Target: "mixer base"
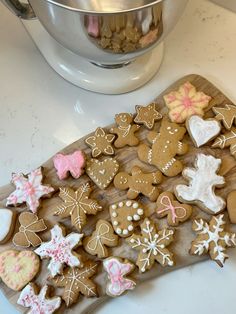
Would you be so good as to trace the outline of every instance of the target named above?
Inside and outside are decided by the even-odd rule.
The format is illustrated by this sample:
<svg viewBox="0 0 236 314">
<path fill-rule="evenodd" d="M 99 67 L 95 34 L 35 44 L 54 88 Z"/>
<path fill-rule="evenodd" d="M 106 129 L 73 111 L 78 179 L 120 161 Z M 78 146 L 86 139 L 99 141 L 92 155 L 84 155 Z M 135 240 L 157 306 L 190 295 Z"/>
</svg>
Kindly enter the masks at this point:
<svg viewBox="0 0 236 314">
<path fill-rule="evenodd" d="M 73 84 L 85 89 L 100 93 L 109 94 L 120 94 L 132 91 L 142 86 L 150 80 L 157 72 L 162 62 L 164 51 L 164 43 L 161 44 L 149 52 L 123 67 L 119 68 L 108 69 L 97 66 L 89 62 L 85 59 L 73 53 L 62 46 L 48 34 L 38 20 L 24 21 L 22 19 L 22 22 L 38 48 L 50 66 L 60 75 L 65 79 Z"/>
</svg>

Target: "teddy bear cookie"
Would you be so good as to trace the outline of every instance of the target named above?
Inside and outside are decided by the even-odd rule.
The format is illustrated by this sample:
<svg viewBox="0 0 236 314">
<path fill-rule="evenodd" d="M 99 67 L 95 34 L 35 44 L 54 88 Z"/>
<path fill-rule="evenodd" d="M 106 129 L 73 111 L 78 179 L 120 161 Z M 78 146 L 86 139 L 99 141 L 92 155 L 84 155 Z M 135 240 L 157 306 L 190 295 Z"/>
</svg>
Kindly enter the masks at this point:
<svg viewBox="0 0 236 314">
<path fill-rule="evenodd" d="M 4 208 L 0 208 L 0 244 L 3 244 L 7 242 L 11 237 L 14 231 L 15 224 L 16 218 L 16 213 L 9 209 Z"/>
<path fill-rule="evenodd" d="M 115 115 L 115 121 L 117 125 L 117 127 L 112 128 L 111 127 L 110 132 L 117 135 L 117 139 L 115 140 L 114 145 L 117 148 L 121 148 L 127 145 L 130 146 L 137 146 L 139 143 L 139 139 L 135 136 L 135 132 L 139 131 L 140 126 L 135 124 L 133 124 L 133 115 L 128 113 L 121 113 Z"/>
<path fill-rule="evenodd" d="M 212 109 L 216 116 L 215 117 L 216 120 L 221 121 L 226 129 L 229 130 L 231 129 L 234 124 L 236 127 L 236 107 L 235 105 L 231 105 L 227 104 L 223 107 L 213 107 Z"/>
<path fill-rule="evenodd" d="M 127 237 L 131 235 L 132 234 L 137 223 L 144 215 L 144 210 L 137 201 L 127 200 L 126 201 L 122 201 L 111 205 L 109 209 L 110 213 L 111 221 L 115 232 L 121 237 Z"/>
<path fill-rule="evenodd" d="M 138 156 L 140 160 L 151 165 L 155 166 L 165 175 L 171 177 L 178 175 L 182 171 L 183 167 L 182 163 L 178 160 L 174 159 L 176 155 L 181 155 L 186 154 L 188 150 L 188 146 L 184 143 L 181 142 L 186 132 L 186 128 L 182 127 L 175 123 L 170 122 L 166 119 L 163 119 L 161 125 L 159 134 L 152 131 L 148 133 L 147 137 L 148 141 L 152 144 L 151 148 L 145 144 L 141 144 L 138 149 Z"/>
<path fill-rule="evenodd" d="M 134 120 L 134 122 L 138 124 L 142 124 L 147 128 L 150 130 L 153 129 L 155 122 L 161 119 L 162 119 L 162 115 L 156 110 L 156 104 L 154 103 L 152 103 L 145 107 L 143 106 L 136 106 L 136 112 L 137 114 Z"/>
<path fill-rule="evenodd" d="M 173 91 L 163 97 L 166 105 L 169 109 L 169 117 L 172 122 L 181 123 L 185 122 L 187 118 L 193 115 L 197 115 L 202 116 L 204 115 L 204 109 L 208 107 L 209 103 L 212 98 L 202 92 L 198 92 L 195 87 L 190 82 L 186 82 L 180 86 L 178 91 Z"/>
<path fill-rule="evenodd" d="M 117 189 L 124 190 L 128 189 L 127 197 L 130 199 L 136 199 L 140 193 L 142 194 L 150 199 L 150 201 L 155 201 L 159 195 L 159 191 L 156 185 L 162 182 L 162 175 L 160 171 L 149 173 L 144 173 L 138 166 L 134 166 L 131 171 L 131 175 L 125 172 L 121 172 L 116 175 L 114 181 L 114 185 Z"/>
</svg>

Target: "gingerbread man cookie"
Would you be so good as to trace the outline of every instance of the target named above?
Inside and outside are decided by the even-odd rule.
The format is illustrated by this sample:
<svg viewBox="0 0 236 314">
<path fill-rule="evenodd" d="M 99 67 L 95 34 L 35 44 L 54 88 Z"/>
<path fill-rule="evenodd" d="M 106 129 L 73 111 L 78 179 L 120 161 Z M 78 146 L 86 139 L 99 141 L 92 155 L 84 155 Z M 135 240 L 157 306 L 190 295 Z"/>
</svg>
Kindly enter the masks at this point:
<svg viewBox="0 0 236 314">
<path fill-rule="evenodd" d="M 135 106 L 137 114 L 134 120 L 134 122 L 138 124 L 142 124 L 147 128 L 150 130 L 154 127 L 155 121 L 161 120 L 162 116 L 156 109 L 156 104 L 154 103 L 152 103 L 145 107 L 141 106 Z"/>
<path fill-rule="evenodd" d="M 208 107 L 209 103 L 212 98 L 202 92 L 198 92 L 194 86 L 190 82 L 186 82 L 181 86 L 178 91 L 174 91 L 164 96 L 164 98 L 166 105 L 169 109 L 169 116 L 172 122 L 181 123 L 185 122 L 187 118 L 193 115 L 197 115 L 202 116 L 204 115 L 204 109 Z"/>
<path fill-rule="evenodd" d="M 105 247 L 116 247 L 118 243 L 118 236 L 114 234 L 114 231 L 112 225 L 107 221 L 103 220 L 99 220 L 96 225 L 96 230 L 93 232 L 91 236 L 85 238 L 83 242 L 84 249 L 90 254 L 93 255 L 97 255 L 99 259 L 100 258 L 103 258 L 108 257 L 108 249 Z"/>
<path fill-rule="evenodd" d="M 136 199 L 140 193 L 142 194 L 150 199 L 150 201 L 155 201 L 159 195 L 159 191 L 156 185 L 162 182 L 162 175 L 160 171 L 149 173 L 144 173 L 138 166 L 134 166 L 131 171 L 131 175 L 125 172 L 121 172 L 117 174 L 114 180 L 114 185 L 117 189 L 124 190 L 128 189 L 127 197 L 130 199 Z"/>
<path fill-rule="evenodd" d="M 0 208 L 0 244 L 3 244 L 7 242 L 11 237 L 14 231 L 15 224 L 16 218 L 16 212 L 15 214 L 12 210 L 4 208 Z"/>
<path fill-rule="evenodd" d="M 147 140 L 152 144 L 152 148 L 144 144 L 140 145 L 138 149 L 138 155 L 140 160 L 155 166 L 164 174 L 171 177 L 178 175 L 182 171 L 183 167 L 182 163 L 174 158 L 177 155 L 181 155 L 185 154 L 188 150 L 188 146 L 181 142 L 187 130 L 183 127 L 180 127 L 178 124 L 169 122 L 167 119 L 163 119 L 161 125 L 160 132 L 158 133 L 152 131 L 148 133 Z"/>
<path fill-rule="evenodd" d="M 97 128 L 94 134 L 95 135 L 89 136 L 91 137 L 86 138 L 85 142 L 92 150 L 92 157 L 97 157 L 101 155 L 101 154 L 106 155 L 112 155 L 114 154 L 114 150 L 112 146 L 113 140 L 114 142 L 115 136 L 112 134 L 107 134 L 101 127 Z"/>
<path fill-rule="evenodd" d="M 135 132 L 139 131 L 140 126 L 138 125 L 133 124 L 133 115 L 131 114 L 125 113 L 122 113 L 115 115 L 115 119 L 117 126 L 118 127 L 112 128 L 111 128 L 110 132 L 117 135 L 118 137 L 114 143 L 115 148 L 121 148 L 127 145 L 130 146 L 137 146 L 139 143 L 139 139 L 135 136 Z"/>
<path fill-rule="evenodd" d="M 215 117 L 216 120 L 221 121 L 226 129 L 229 130 L 232 128 L 233 124 L 236 125 L 236 107 L 235 105 L 231 105 L 227 104 L 223 107 L 213 107 L 212 109 L 216 116 Z"/>
</svg>

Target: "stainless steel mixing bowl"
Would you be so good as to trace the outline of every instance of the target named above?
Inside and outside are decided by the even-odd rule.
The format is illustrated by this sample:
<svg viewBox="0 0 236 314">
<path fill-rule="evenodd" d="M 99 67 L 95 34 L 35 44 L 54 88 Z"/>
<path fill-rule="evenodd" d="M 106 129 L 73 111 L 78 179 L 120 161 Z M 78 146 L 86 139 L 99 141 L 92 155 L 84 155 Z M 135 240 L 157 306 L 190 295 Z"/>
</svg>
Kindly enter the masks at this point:
<svg viewBox="0 0 236 314">
<path fill-rule="evenodd" d="M 183 12 L 188 0 L 79 0 L 29 0 L 29 4 L 22 3 L 18 0 L 0 0 L 18 16 L 25 19 L 31 19 L 37 17 L 53 38 L 57 40 L 60 44 L 78 55 L 87 59 L 95 64 L 108 67 L 121 66 L 145 53 L 160 43 L 167 35 L 175 25 Z"/>
</svg>

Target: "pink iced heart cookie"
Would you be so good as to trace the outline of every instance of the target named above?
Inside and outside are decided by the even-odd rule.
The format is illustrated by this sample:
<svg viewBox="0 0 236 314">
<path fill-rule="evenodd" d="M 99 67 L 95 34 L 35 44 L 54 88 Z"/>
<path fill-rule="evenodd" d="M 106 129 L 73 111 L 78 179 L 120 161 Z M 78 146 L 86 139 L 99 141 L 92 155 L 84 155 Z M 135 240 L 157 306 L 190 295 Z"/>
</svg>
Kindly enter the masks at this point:
<svg viewBox="0 0 236 314">
<path fill-rule="evenodd" d="M 21 252 L 14 250 L 9 250 L 0 254 L 0 276 L 2 280 L 7 286 L 13 290 L 18 291 L 20 290 L 34 278 L 39 271 L 40 261 L 38 257 L 34 252 L 30 251 L 21 251 Z"/>
<path fill-rule="evenodd" d="M 73 178 L 77 179 L 83 174 L 86 161 L 86 160 L 85 156 L 83 152 L 79 150 L 78 150 L 74 152 L 74 153 L 66 155 L 60 153 L 55 155 L 53 159 L 54 167 L 56 168 L 59 179 L 62 180 L 67 178 L 69 173 L 71 174 Z"/>
</svg>

